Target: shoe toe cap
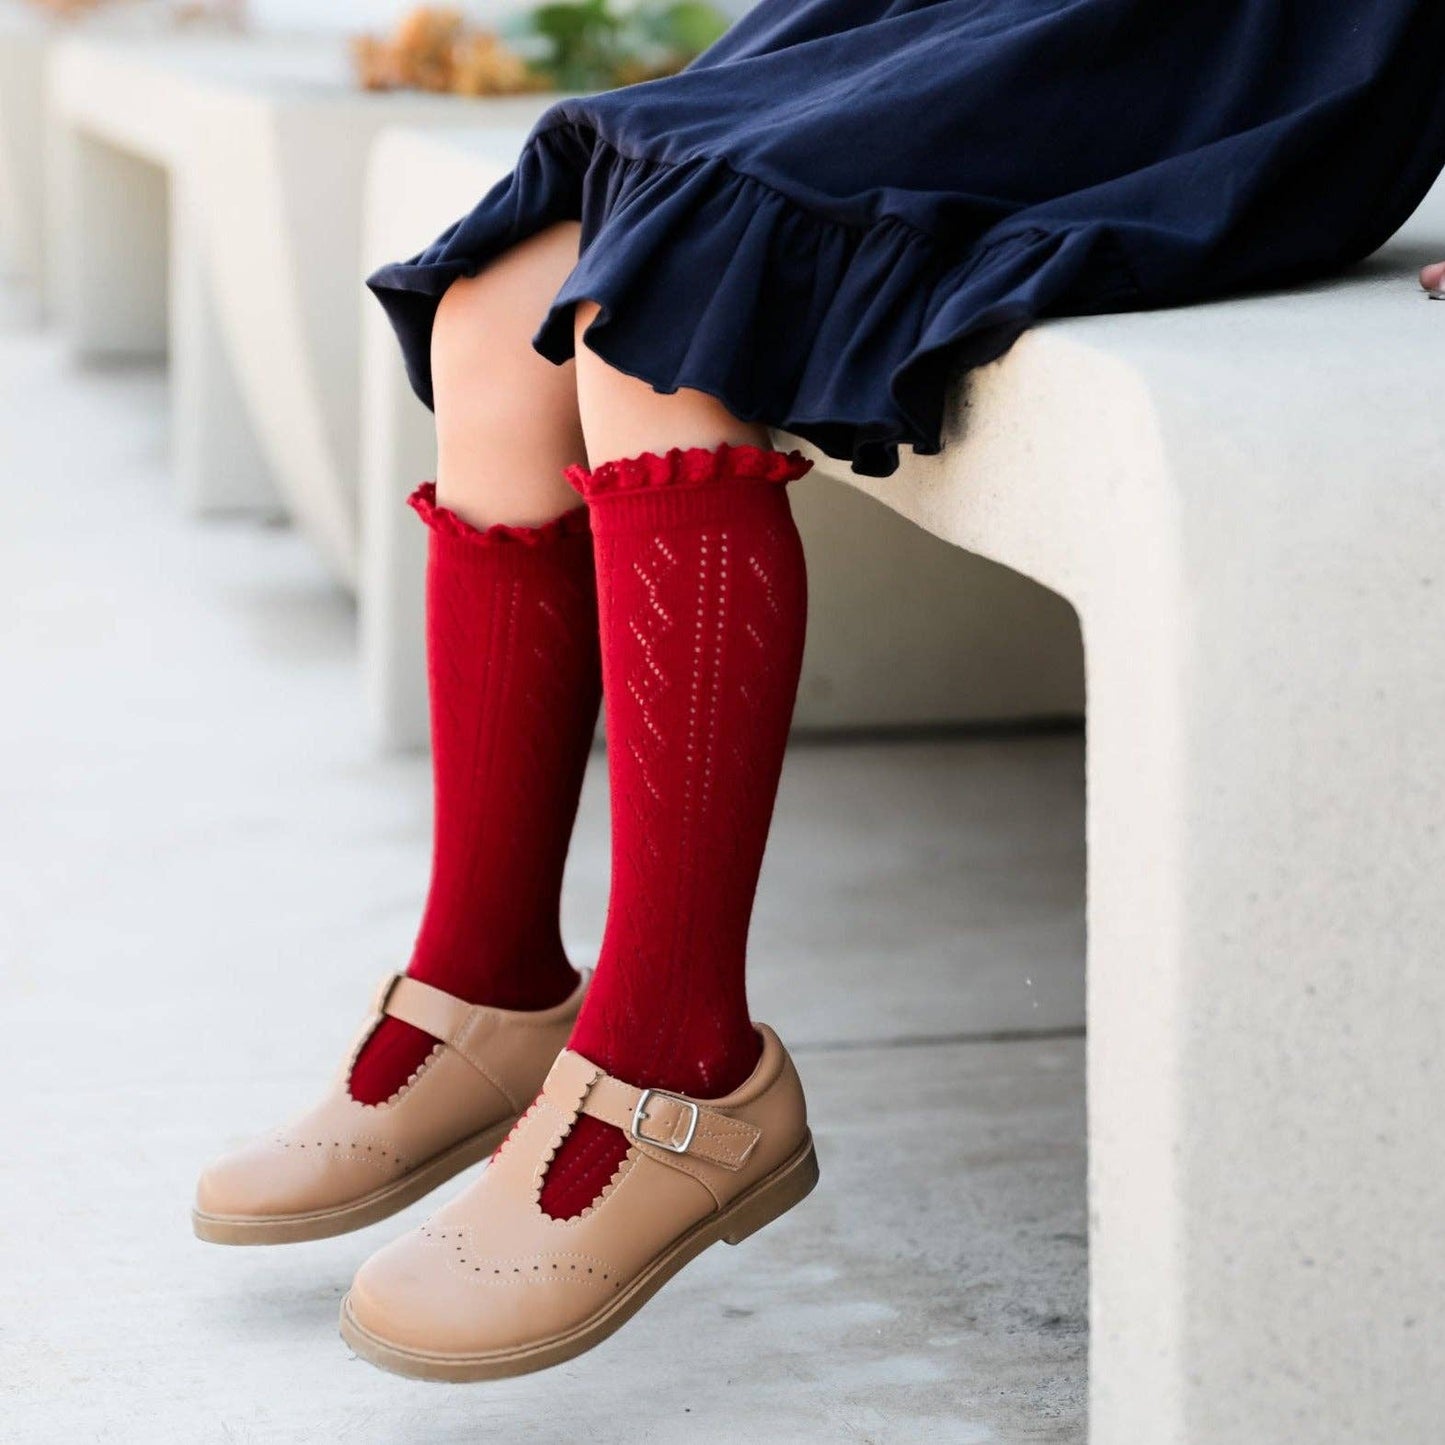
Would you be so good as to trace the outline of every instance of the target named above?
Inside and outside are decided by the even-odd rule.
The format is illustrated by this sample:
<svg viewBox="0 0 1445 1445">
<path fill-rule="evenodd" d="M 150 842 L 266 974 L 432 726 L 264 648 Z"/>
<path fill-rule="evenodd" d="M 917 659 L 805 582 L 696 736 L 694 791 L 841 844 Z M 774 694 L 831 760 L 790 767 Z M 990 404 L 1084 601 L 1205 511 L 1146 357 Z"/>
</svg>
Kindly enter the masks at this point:
<svg viewBox="0 0 1445 1445">
<path fill-rule="evenodd" d="M 418 1230 L 397 1238 L 366 1261 L 355 1276 L 348 1298 L 352 1318 L 369 1334 L 397 1349 L 422 1353 L 456 1353 L 486 1347 L 479 1339 L 477 1316 L 484 1313 L 474 1295 L 455 1276 L 444 1255 Z"/>
<path fill-rule="evenodd" d="M 214 1216 L 267 1219 L 333 1208 L 350 1203 L 387 1181 L 387 1172 L 356 1158 L 352 1150 L 296 1146 L 290 1141 L 263 1138 L 246 1145 L 218 1159 L 204 1170 L 197 1184 L 195 1208 L 202 1213 Z"/>
<path fill-rule="evenodd" d="M 296 1184 L 275 1156 L 279 1151 L 273 1146 L 257 1142 L 233 1151 L 212 1162 L 202 1173 L 197 1184 L 195 1204 L 198 1211 L 219 1216 L 267 1215 L 290 1211 Z"/>
<path fill-rule="evenodd" d="M 589 1302 L 580 1290 L 559 1281 L 539 1279 L 530 1264 L 474 1255 L 464 1230 L 444 1230 L 431 1223 L 392 1242 L 363 1264 L 352 1285 L 348 1307 L 354 1321 L 367 1333 L 395 1349 L 421 1354 L 474 1356 L 521 1350 L 543 1343 L 589 1313 Z"/>
</svg>

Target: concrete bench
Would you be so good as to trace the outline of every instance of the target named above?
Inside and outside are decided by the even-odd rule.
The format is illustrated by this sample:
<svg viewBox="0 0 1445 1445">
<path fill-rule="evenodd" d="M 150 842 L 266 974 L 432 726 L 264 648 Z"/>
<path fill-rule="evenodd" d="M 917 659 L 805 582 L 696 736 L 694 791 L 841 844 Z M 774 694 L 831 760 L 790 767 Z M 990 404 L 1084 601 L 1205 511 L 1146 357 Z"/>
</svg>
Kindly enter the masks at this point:
<svg viewBox="0 0 1445 1445">
<path fill-rule="evenodd" d="M 275 507 L 278 498 L 315 542 L 340 581 L 354 584 L 356 565 L 357 370 L 360 212 L 366 159 L 378 128 L 405 122 L 529 125 L 545 102 L 533 97 L 474 103 L 444 96 L 363 94 L 353 87 L 340 38 L 79 38 L 61 41 L 52 48 L 51 293 L 74 349 L 80 356 L 171 354 L 176 482 L 183 502 L 196 511 Z"/>
<path fill-rule="evenodd" d="M 0 274 L 19 284 L 12 295 L 12 303 L 24 299 L 34 319 L 44 315 L 47 97 L 45 80 L 50 49 L 65 39 L 82 33 L 94 37 L 121 35 L 133 38 L 174 35 L 175 16 L 161 0 L 131 0 L 125 5 L 107 5 L 62 16 L 26 0 L 0 0 Z"/>
<path fill-rule="evenodd" d="M 1356 274 L 1307 290 L 1166 313 L 1060 321 L 1040 328 L 958 394 L 943 457 L 911 460 L 890 480 L 862 480 L 826 457 L 797 493 L 824 635 L 810 638 L 812 683 L 823 694 L 853 658 L 872 693 L 934 679 L 940 712 L 967 708 L 950 683 L 1026 715 L 1044 699 L 1015 689 L 1030 670 L 1051 703 L 1069 698 L 1067 632 L 1018 573 L 1075 610 L 1088 658 L 1089 1107 L 1093 1445 L 1433 1439 L 1441 1407 L 1436 1362 L 1445 1356 L 1439 1221 L 1445 1214 L 1445 1064 L 1438 1046 L 1445 986 L 1432 954 L 1445 929 L 1445 413 L 1427 401 L 1445 316 L 1414 287 L 1414 267 L 1445 250 L 1445 187 L 1398 240 Z M 430 422 L 406 390 L 386 323 L 369 307 L 364 329 L 362 633 L 374 714 L 393 741 L 418 736 L 424 714 L 418 653 L 421 540 L 397 504 L 430 457 Z M 394 132 L 377 143 L 367 228 L 369 263 L 410 251 L 509 168 L 519 137 Z M 932 619 L 901 668 L 860 618 L 903 605 Z M 850 482 L 953 550 L 948 557 L 848 506 Z M 870 702 L 839 685 L 833 715 L 858 720 Z M 881 547 L 889 562 L 859 585 L 853 571 Z M 799 718 L 828 717 L 805 682 Z"/>
<path fill-rule="evenodd" d="M 44 59 L 51 29 L 33 10 L 14 3 L 0 3 L 0 273 L 21 283 L 34 310 L 38 315 L 43 268 L 43 171 Z"/>
<path fill-rule="evenodd" d="M 802 728 L 868 728 L 1077 716 L 1082 709 L 1082 664 L 1076 618 L 1064 601 L 997 564 L 966 556 L 850 490 L 811 476 L 793 487 L 795 509 L 809 554 L 810 629 L 796 721 Z M 391 329 L 369 296 L 363 303 L 361 644 L 369 709 L 377 736 L 388 746 L 417 746 L 426 735 L 425 667 L 420 646 L 424 534 L 401 501 L 420 478 L 433 475 L 435 453 L 430 418 L 407 386 Z M 526 132 L 398 128 L 379 137 L 371 165 L 364 248 L 367 266 L 415 253 L 511 169 Z"/>
<path fill-rule="evenodd" d="M 1088 1074 L 1092 1445 L 1221 1445 L 1439 1440 L 1445 1400 L 1445 1243 L 1445 967 L 1445 414 L 1435 393 L 1445 341 L 1445 310 L 1418 291 L 1415 267 L 1445 254 L 1445 185 L 1438 188 L 1403 234 L 1354 274 L 1309 289 L 1163 313 L 1069 320 L 1041 327 L 974 379 L 952 417 L 950 448 L 883 481 L 862 480 L 820 457 L 822 471 L 863 488 L 939 538 L 1037 579 L 1077 608 L 1088 660 Z"/>
</svg>

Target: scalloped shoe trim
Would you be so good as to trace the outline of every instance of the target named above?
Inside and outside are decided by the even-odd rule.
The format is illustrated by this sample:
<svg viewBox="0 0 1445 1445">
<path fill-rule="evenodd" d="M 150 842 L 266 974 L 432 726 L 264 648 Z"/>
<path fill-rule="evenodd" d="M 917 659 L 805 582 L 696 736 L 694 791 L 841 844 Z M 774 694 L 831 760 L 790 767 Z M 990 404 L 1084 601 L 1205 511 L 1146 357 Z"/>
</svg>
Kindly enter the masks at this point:
<svg viewBox="0 0 1445 1445">
<path fill-rule="evenodd" d="M 541 1197 L 548 1171 L 562 1145 L 571 1133 L 581 1115 L 581 1104 L 591 1083 L 578 1091 L 569 1112 L 544 1095 L 538 1095 L 512 1130 L 514 1135 L 528 1116 L 540 1109 L 552 1115 L 554 1120 L 547 1143 L 540 1152 L 533 1169 L 530 1202 L 533 1209 L 556 1225 L 573 1224 L 591 1215 L 614 1191 L 633 1166 L 639 1151 L 630 1145 L 615 1167 L 611 1176 L 586 1206 L 576 1213 L 566 1216 L 551 1215 L 542 1206 Z M 510 1142 L 513 1134 L 509 1134 L 502 1147 Z"/>
<path fill-rule="evenodd" d="M 445 1051 L 445 1045 L 440 1042 L 435 1042 L 432 1049 L 400 1087 L 386 1099 L 377 1103 L 367 1104 L 353 1098 L 353 1102 L 358 1103 L 363 1109 L 384 1109 L 394 1106 L 415 1086 L 418 1081 Z"/>
</svg>

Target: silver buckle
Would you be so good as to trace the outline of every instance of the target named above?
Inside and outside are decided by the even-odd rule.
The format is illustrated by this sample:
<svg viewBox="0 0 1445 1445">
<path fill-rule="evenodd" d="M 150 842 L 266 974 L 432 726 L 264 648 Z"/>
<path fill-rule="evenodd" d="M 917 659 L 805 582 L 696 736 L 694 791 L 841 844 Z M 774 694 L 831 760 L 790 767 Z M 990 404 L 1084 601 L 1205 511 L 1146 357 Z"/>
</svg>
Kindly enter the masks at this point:
<svg viewBox="0 0 1445 1445">
<path fill-rule="evenodd" d="M 639 1142 L 651 1144 L 677 1154 L 686 1153 L 697 1130 L 699 1115 L 698 1105 L 687 1099 L 656 1089 L 648 1088 L 643 1090 L 639 1097 L 633 1113 L 630 1129 L 633 1138 Z M 678 1144 L 644 1135 L 640 1129 L 640 1122 L 648 1117 L 645 1111 L 646 1104 L 654 1096 L 670 1099 L 692 1111 L 684 1139 Z"/>
</svg>

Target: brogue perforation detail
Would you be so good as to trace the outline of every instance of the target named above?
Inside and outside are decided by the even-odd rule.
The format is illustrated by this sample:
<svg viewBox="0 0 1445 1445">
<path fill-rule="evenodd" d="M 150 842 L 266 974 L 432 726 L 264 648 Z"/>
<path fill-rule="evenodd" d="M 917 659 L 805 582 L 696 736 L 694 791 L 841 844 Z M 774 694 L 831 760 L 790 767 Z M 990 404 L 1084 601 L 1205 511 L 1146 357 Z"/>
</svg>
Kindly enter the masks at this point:
<svg viewBox="0 0 1445 1445">
<path fill-rule="evenodd" d="M 597 1256 L 575 1251 L 557 1251 L 534 1255 L 498 1256 L 475 1252 L 470 1247 L 469 1230 L 465 1228 L 452 1230 L 425 1225 L 418 1232 L 427 1243 L 444 1251 L 451 1272 L 475 1285 L 551 1285 L 564 1283 L 602 1289 L 621 1288 L 622 1279 L 615 1267 Z"/>
<path fill-rule="evenodd" d="M 301 1150 L 324 1151 L 334 1158 L 352 1159 L 385 1172 L 404 1172 L 407 1166 L 406 1158 L 394 1150 L 379 1144 L 357 1140 L 335 1141 L 299 1139 L 276 1136 L 273 1140 L 274 1146 L 287 1150 Z"/>
</svg>

